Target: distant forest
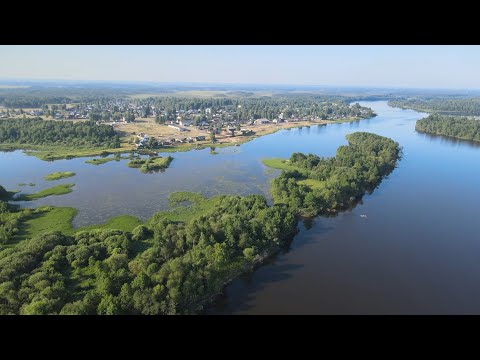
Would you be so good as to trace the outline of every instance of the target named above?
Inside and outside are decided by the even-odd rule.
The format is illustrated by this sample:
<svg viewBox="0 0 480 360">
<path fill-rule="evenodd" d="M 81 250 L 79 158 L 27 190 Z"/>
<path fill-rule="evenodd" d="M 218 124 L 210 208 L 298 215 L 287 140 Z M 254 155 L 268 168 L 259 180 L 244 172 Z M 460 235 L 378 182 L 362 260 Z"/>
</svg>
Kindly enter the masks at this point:
<svg viewBox="0 0 480 360">
<path fill-rule="evenodd" d="M 387 103 L 391 106 L 407 109 L 411 109 L 419 111 L 449 115 L 480 116 L 480 97 L 472 98 L 437 97 L 433 98 L 414 98 L 391 100 Z"/>
<path fill-rule="evenodd" d="M 417 121 L 416 126 L 416 130 L 430 133 L 475 141 L 480 141 L 480 120 L 470 119 L 463 117 L 456 117 L 434 114 L 433 114 L 425 118 Z"/>
</svg>

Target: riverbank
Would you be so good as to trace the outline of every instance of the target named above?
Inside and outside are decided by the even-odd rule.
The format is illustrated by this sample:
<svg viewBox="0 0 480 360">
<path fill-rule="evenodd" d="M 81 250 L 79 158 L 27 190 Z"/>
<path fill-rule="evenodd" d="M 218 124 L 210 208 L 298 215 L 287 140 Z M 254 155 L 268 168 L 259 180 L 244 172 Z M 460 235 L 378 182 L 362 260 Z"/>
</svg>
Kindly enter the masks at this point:
<svg viewBox="0 0 480 360">
<path fill-rule="evenodd" d="M 153 151 L 158 152 L 181 152 L 204 149 L 210 147 L 220 147 L 237 146 L 259 137 L 271 134 L 281 130 L 319 125 L 349 122 L 364 120 L 363 118 L 354 117 L 336 120 L 303 121 L 274 124 L 246 125 L 244 128 L 250 132 L 248 134 L 236 136 L 231 136 L 223 134 L 216 135 L 216 142 L 204 141 L 193 143 L 180 143 L 170 146 L 161 147 Z M 116 154 L 128 153 L 137 150 L 135 146 L 131 143 L 131 134 L 123 130 L 117 132 L 122 135 L 120 148 L 99 148 L 93 147 L 77 148 L 73 149 L 65 146 L 52 146 L 14 143 L 12 144 L 0 144 L 0 151 L 6 151 L 23 150 L 28 155 L 34 156 L 45 161 L 50 161 L 83 157 L 106 156 Z M 180 133 L 174 133 L 170 137 L 178 137 Z M 150 136 L 155 136 L 155 131 L 153 130 L 153 134 Z M 160 128 L 163 125 L 155 125 Z"/>
<path fill-rule="evenodd" d="M 22 144 L 0 144 L 0 151 L 8 151 L 23 150 L 25 154 L 39 158 L 40 160 L 49 161 L 82 157 L 105 156 L 114 154 L 130 152 L 132 149 L 128 147 L 124 146 L 115 149 L 97 148 L 76 148 L 74 149 L 66 147 Z"/>
</svg>

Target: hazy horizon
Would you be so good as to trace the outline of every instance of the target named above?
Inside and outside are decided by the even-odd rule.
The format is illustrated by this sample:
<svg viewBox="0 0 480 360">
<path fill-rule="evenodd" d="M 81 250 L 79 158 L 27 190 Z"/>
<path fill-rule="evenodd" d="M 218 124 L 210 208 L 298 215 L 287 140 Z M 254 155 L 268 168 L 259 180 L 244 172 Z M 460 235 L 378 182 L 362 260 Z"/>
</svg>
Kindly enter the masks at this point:
<svg viewBox="0 0 480 360">
<path fill-rule="evenodd" d="M 308 46 L 292 45 L 284 46 L 232 45 L 124 46 L 73 45 L 59 46 L 19 46 L 1 45 L 0 50 L 0 81 L 48 81 L 138 83 L 198 84 L 294 86 L 438 89 L 455 89 L 478 90 L 480 86 L 480 73 L 476 68 L 480 60 L 480 46 L 408 46 L 400 45 Z"/>
</svg>

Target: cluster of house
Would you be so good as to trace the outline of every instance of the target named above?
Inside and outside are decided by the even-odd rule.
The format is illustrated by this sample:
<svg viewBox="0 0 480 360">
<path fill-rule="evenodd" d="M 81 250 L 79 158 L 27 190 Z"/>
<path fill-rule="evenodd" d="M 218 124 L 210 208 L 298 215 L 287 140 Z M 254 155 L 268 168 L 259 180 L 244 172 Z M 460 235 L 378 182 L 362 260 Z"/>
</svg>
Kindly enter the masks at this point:
<svg viewBox="0 0 480 360">
<path fill-rule="evenodd" d="M 252 125 L 268 124 L 272 123 L 276 124 L 284 122 L 286 123 L 291 122 L 298 122 L 300 121 L 315 120 L 311 117 L 306 117 L 300 118 L 296 117 L 288 119 L 283 119 L 283 117 L 279 116 L 279 117 L 272 120 L 271 121 L 265 118 L 258 119 L 250 122 L 249 124 Z"/>
<path fill-rule="evenodd" d="M 170 138 L 172 139 L 158 141 L 158 144 L 162 146 L 167 146 L 171 145 L 175 143 L 191 143 L 200 141 L 204 141 L 206 140 L 206 136 L 194 136 L 196 137 L 174 138 Z M 145 147 L 145 146 L 150 138 L 149 136 L 143 133 L 139 133 L 136 137 L 140 140 L 135 144 L 137 148 Z"/>
<path fill-rule="evenodd" d="M 34 116 L 42 116 L 44 113 L 44 111 L 40 110 L 34 110 L 30 111 L 29 115 Z"/>
<path fill-rule="evenodd" d="M 137 148 L 144 147 L 147 142 L 148 141 L 150 137 L 148 135 L 141 133 L 137 134 L 137 136 L 139 140 L 137 144 L 136 142 L 136 146 Z"/>
<path fill-rule="evenodd" d="M 55 119 L 89 119 L 89 115 L 87 114 L 80 114 L 73 111 L 71 111 L 64 114 L 65 113 L 59 113 L 55 114 Z"/>
</svg>

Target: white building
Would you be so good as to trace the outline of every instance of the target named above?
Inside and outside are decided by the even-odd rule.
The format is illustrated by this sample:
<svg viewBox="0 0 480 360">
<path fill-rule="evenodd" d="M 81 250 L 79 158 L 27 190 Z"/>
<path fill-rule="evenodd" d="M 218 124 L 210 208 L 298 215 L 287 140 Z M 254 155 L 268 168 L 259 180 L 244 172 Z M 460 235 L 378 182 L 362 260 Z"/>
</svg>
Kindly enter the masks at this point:
<svg viewBox="0 0 480 360">
<path fill-rule="evenodd" d="M 169 125 L 167 126 L 181 132 L 186 131 L 186 129 L 180 126 L 173 125 Z"/>
</svg>

